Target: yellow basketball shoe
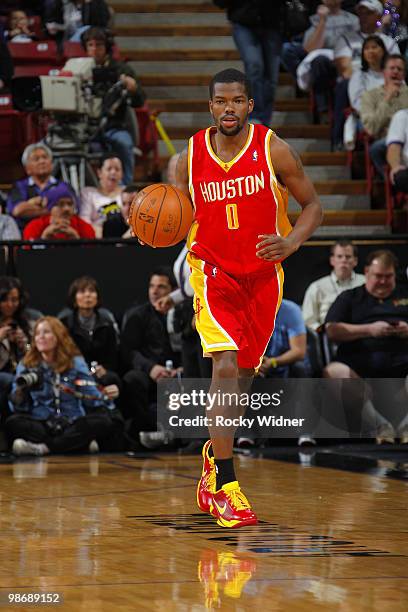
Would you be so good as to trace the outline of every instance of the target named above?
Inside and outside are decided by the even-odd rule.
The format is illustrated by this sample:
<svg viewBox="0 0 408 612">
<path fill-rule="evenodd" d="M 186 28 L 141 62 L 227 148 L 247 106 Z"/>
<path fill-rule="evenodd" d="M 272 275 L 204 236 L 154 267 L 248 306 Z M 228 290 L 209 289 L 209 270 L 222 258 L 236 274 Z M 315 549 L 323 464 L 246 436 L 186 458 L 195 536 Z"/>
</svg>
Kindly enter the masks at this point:
<svg viewBox="0 0 408 612">
<path fill-rule="evenodd" d="M 216 488 L 216 474 L 214 457 L 209 457 L 209 450 L 211 446 L 211 440 L 208 440 L 204 445 L 202 450 L 203 462 L 202 474 L 197 487 L 197 495 L 196 493 L 198 507 L 203 512 L 210 513 L 210 507 L 212 496 Z"/>
<path fill-rule="evenodd" d="M 223 527 L 235 528 L 257 524 L 258 520 L 247 499 L 240 489 L 238 481 L 233 481 L 222 486 L 221 489 L 213 493 L 211 497 L 210 512 L 217 520 L 217 524 Z"/>
</svg>

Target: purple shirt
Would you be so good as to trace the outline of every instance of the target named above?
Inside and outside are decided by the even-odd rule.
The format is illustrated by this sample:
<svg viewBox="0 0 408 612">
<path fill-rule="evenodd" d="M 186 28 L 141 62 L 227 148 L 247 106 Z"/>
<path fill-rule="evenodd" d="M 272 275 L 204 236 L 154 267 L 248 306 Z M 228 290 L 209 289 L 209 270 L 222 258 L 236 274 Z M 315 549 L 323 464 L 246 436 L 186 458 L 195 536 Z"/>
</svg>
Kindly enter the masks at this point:
<svg viewBox="0 0 408 612">
<path fill-rule="evenodd" d="M 31 177 L 27 177 L 16 182 L 13 187 L 7 199 L 7 212 L 12 215 L 16 205 L 33 197 L 39 196 L 47 198 L 47 209 L 50 210 L 57 202 L 62 197 L 73 197 L 76 204 L 76 197 L 71 187 L 67 184 L 51 176 L 46 186 L 41 190 Z M 34 217 L 17 217 L 16 221 L 21 229 Z"/>
</svg>

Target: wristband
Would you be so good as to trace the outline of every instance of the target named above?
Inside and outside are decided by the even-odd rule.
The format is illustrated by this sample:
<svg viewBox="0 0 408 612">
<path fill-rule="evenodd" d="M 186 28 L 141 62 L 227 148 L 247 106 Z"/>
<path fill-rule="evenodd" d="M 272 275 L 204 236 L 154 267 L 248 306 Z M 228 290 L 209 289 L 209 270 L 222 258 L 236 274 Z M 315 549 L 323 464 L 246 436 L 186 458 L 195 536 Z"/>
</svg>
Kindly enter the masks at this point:
<svg viewBox="0 0 408 612">
<path fill-rule="evenodd" d="M 277 359 L 273 357 L 269 358 L 271 359 L 271 368 L 276 369 L 278 366 Z"/>
</svg>

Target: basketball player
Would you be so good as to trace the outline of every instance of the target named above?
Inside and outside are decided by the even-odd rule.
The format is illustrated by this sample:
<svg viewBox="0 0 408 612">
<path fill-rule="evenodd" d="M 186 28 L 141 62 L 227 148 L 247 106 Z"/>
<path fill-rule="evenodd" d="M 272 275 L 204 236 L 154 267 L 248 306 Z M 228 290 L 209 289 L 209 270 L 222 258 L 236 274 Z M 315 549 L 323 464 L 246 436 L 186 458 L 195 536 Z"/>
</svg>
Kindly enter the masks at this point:
<svg viewBox="0 0 408 612">
<path fill-rule="evenodd" d="M 282 299 L 283 279 L 282 261 L 293 253 L 310 237 L 321 221 L 322 209 L 313 185 L 305 174 L 298 154 L 267 127 L 249 123 L 248 118 L 254 106 L 247 79 L 243 73 L 234 69 L 227 69 L 215 75 L 211 81 L 209 106 L 215 126 L 198 132 L 189 141 L 188 149 L 181 154 L 176 169 L 177 187 L 190 196 L 195 208 L 195 218 L 189 234 L 187 259 L 191 269 L 190 281 L 194 291 L 194 306 L 197 327 L 205 355 L 213 357 L 213 373 L 211 390 L 225 389 L 240 393 L 240 381 L 250 383 L 261 361 L 274 328 L 275 318 Z M 210 428 L 211 439 L 203 447 L 204 464 L 197 490 L 197 501 L 201 510 L 212 514 L 220 526 L 236 528 L 257 523 L 257 518 L 237 481 L 232 458 L 234 431 Z M 288 190 L 303 208 L 293 229 L 287 216 Z M 227 409 L 223 406 L 215 406 L 211 415 L 222 414 Z"/>
</svg>

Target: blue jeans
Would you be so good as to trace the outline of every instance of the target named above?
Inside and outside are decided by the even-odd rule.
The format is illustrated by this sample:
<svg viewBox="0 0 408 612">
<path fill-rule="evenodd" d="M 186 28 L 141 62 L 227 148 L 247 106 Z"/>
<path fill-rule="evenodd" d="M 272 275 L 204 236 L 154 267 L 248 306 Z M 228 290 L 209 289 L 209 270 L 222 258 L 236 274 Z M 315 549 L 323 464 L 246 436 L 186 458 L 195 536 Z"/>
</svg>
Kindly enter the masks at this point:
<svg viewBox="0 0 408 612">
<path fill-rule="evenodd" d="M 386 164 L 386 154 L 387 148 L 386 143 L 386 139 L 382 138 L 374 141 L 369 148 L 370 157 L 374 165 L 376 170 L 381 177 L 384 177 L 384 167 Z"/>
<path fill-rule="evenodd" d="M 282 64 L 287 71 L 293 76 L 296 81 L 297 78 L 297 67 L 306 56 L 307 54 L 302 44 L 298 42 L 284 42 L 282 50 L 282 56 L 281 58 Z"/>
<path fill-rule="evenodd" d="M 110 144 L 114 152 L 117 154 L 121 161 L 123 166 L 123 181 L 126 186 L 133 182 L 134 164 L 134 155 L 133 148 L 134 146 L 132 138 L 129 132 L 125 130 L 111 129 L 105 132 L 104 135 L 105 140 Z"/>
<path fill-rule="evenodd" d="M 262 28 L 250 28 L 233 22 L 233 37 L 245 67 L 246 75 L 251 84 L 255 105 L 251 117 L 256 120 L 266 125 L 270 123 L 278 80 L 282 39 L 280 32 L 274 29 Z"/>
</svg>

